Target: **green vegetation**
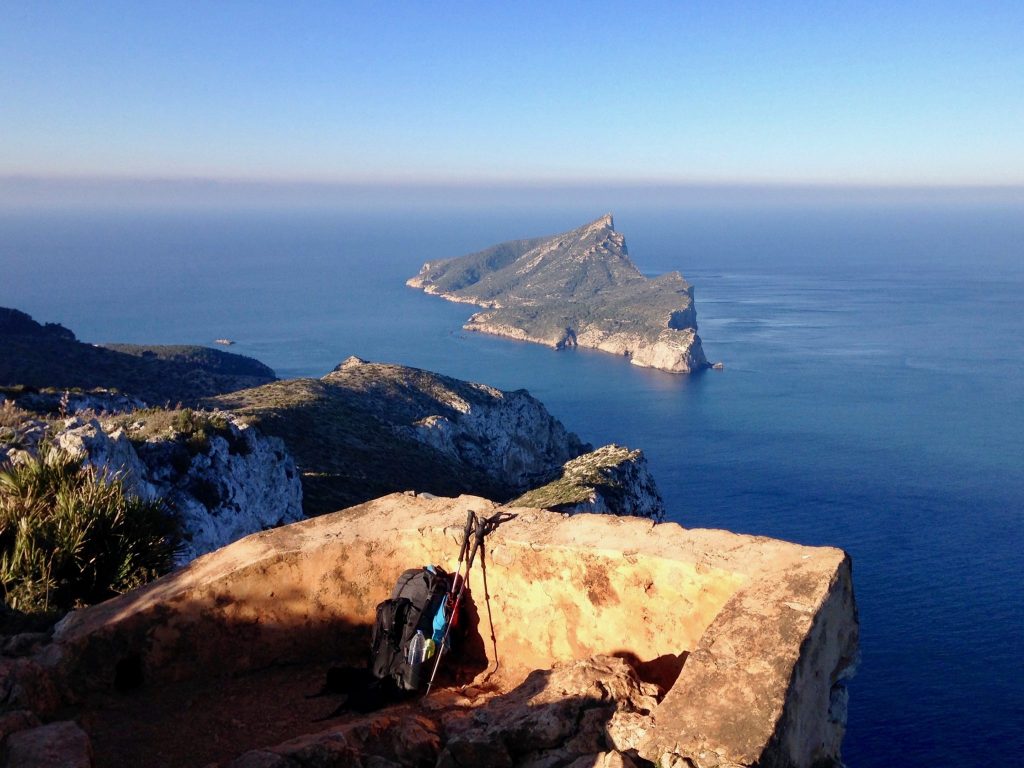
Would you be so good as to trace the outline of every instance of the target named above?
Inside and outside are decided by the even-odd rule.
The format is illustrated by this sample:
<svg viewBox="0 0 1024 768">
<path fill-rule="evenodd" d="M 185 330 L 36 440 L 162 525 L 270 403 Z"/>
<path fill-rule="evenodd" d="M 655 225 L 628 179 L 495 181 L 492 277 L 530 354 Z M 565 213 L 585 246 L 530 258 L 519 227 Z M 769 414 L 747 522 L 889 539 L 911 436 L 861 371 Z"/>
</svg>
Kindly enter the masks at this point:
<svg viewBox="0 0 1024 768">
<path fill-rule="evenodd" d="M 0 446 L 13 447 L 20 447 L 21 439 L 18 431 L 32 418 L 32 414 L 18 407 L 12 401 L 8 400 L 0 404 Z"/>
<path fill-rule="evenodd" d="M 79 460 L 50 446 L 42 446 L 38 457 L 23 462 L 0 465 L 0 581 L 8 607 L 25 612 L 67 610 L 77 606 L 92 604 L 141 585 L 171 568 L 177 543 L 176 525 L 161 501 L 144 501 L 127 493 L 120 479 L 108 480 Z"/>
<path fill-rule="evenodd" d="M 273 380 L 275 376 L 272 369 L 255 359 L 235 353 L 230 353 L 214 348 L 192 345 L 146 345 L 124 344 L 104 344 L 102 348 L 143 359 L 178 363 L 209 372 L 228 375 L 251 376 L 266 380 Z"/>
<path fill-rule="evenodd" d="M 5 429 L 14 429 L 18 427 L 31 416 L 28 412 L 18 407 L 12 401 L 6 401 L 0 404 L 0 434 Z"/>
<path fill-rule="evenodd" d="M 227 409 L 242 416 L 263 433 L 282 438 L 302 473 L 304 512 L 311 517 L 347 507 L 397 491 L 413 489 L 449 496 L 472 492 L 492 498 L 508 498 L 510 490 L 478 469 L 444 455 L 402 433 L 399 427 L 440 410 L 433 398 L 452 398 L 443 385 L 459 389 L 464 397 L 472 397 L 473 386 L 425 372 L 394 366 L 367 364 L 333 372 L 322 379 L 300 379 L 273 383 L 209 399 L 205 406 Z"/>
<path fill-rule="evenodd" d="M 235 439 L 225 415 L 220 413 L 209 413 L 189 408 L 146 408 L 113 418 L 113 422 L 127 431 L 131 440 L 137 444 L 161 438 L 184 439 L 191 455 L 208 452 L 210 438 L 216 435 L 226 438 L 234 447 Z"/>
<path fill-rule="evenodd" d="M 596 490 L 600 490 L 602 495 L 613 500 L 624 495 L 624 490 L 616 476 L 616 468 L 640 456 L 640 451 L 614 445 L 608 445 L 574 459 L 565 464 L 559 475 L 544 485 L 526 492 L 512 502 L 513 506 L 533 507 L 556 510 L 565 509 L 592 500 Z"/>
</svg>

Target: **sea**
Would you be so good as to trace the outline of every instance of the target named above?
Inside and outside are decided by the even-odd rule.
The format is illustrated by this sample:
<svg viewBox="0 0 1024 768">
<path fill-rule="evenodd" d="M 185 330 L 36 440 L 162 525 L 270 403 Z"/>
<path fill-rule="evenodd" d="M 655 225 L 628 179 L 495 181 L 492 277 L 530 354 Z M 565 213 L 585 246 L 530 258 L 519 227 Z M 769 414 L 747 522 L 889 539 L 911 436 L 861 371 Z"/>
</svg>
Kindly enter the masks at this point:
<svg viewBox="0 0 1024 768">
<path fill-rule="evenodd" d="M 606 213 L 588 204 L 370 207 L 42 209 L 0 211 L 0 306 L 15 306 L 41 321 L 60 322 L 88 342 L 198 343 L 234 338 L 234 351 L 261 359 L 283 377 L 322 376 L 349 355 L 419 367 L 508 389 L 527 388 L 573 431 L 595 445 L 613 442 L 644 449 L 672 519 L 687 527 L 719 528 L 844 549 L 852 556 L 861 630 L 861 662 L 852 682 L 844 760 L 852 767 L 1018 764 L 1024 758 L 1024 206 L 994 202 L 816 203 L 812 200 L 787 204 L 621 205 L 613 211 L 636 265 L 649 275 L 678 269 L 695 287 L 699 329 L 708 358 L 725 368 L 684 377 L 632 366 L 623 358 L 585 350 L 562 351 L 466 332 L 460 326 L 472 310 L 404 287 L 425 261 L 465 254 L 504 240 L 565 231 Z"/>
</svg>

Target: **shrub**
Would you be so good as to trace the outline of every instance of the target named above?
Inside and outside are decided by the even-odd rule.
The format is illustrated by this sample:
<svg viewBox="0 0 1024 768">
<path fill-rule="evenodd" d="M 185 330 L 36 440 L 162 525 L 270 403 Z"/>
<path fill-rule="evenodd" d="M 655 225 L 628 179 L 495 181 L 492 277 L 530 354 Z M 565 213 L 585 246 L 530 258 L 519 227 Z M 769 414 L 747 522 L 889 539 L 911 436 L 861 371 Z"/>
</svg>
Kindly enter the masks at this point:
<svg viewBox="0 0 1024 768">
<path fill-rule="evenodd" d="M 190 456 L 209 452 L 210 438 L 217 436 L 223 437 L 230 443 L 237 441 L 227 419 L 223 414 L 198 411 L 188 408 L 179 407 L 171 409 L 151 408 L 133 412 L 115 419 L 114 423 L 128 429 L 132 440 L 138 444 L 154 438 L 161 439 L 181 439 Z"/>
<path fill-rule="evenodd" d="M 4 400 L 0 405 L 0 428 L 4 428 L 12 430 L 20 426 L 26 421 L 32 417 L 32 414 L 16 406 L 12 400 Z"/>
<path fill-rule="evenodd" d="M 175 522 L 161 501 L 144 501 L 126 492 L 121 480 L 110 481 L 77 459 L 50 446 L 43 446 L 38 457 L 20 463 L 0 465 L 0 577 L 7 605 L 21 611 L 42 611 L 63 610 L 95 603 L 143 584 L 170 569 L 178 542 Z"/>
</svg>

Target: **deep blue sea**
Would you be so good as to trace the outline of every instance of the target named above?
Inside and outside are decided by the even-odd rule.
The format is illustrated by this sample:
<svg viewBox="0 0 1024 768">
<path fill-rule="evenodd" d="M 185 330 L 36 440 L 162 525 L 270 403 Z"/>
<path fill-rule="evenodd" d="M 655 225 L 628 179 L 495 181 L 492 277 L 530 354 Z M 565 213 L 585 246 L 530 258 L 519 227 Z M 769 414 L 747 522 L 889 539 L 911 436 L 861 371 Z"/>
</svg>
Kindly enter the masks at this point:
<svg viewBox="0 0 1024 768">
<path fill-rule="evenodd" d="M 928 206 L 765 205 L 614 210 L 637 266 L 652 274 L 678 268 L 695 285 L 700 331 L 709 359 L 724 361 L 725 370 L 685 378 L 637 368 L 613 356 L 579 350 L 563 352 L 460 331 L 470 310 L 403 287 L 424 260 L 459 255 L 508 239 L 563 231 L 606 212 L 524 206 L 501 210 L 133 211 L 0 213 L 0 305 L 23 309 L 41 321 L 60 321 L 88 342 L 208 343 L 221 336 L 238 340 L 235 351 L 260 358 L 284 377 L 324 374 L 348 355 L 406 364 L 535 394 L 570 428 L 595 445 L 614 441 L 645 450 L 673 519 L 688 527 L 716 527 L 844 548 L 853 556 L 862 631 L 862 664 L 853 683 L 845 757 L 850 767 L 1014 764 L 1024 756 L 1024 208 L 935 204 Z"/>
</svg>

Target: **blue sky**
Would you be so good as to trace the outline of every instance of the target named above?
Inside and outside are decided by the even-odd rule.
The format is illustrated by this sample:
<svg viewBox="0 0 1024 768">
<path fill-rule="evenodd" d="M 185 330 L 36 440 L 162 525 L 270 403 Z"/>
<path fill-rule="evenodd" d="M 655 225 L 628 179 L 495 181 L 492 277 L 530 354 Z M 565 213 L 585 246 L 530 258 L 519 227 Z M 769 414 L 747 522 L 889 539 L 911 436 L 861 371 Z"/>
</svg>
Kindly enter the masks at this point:
<svg viewBox="0 0 1024 768">
<path fill-rule="evenodd" d="M 340 3 L 0 2 L 0 176 L 95 176 L 351 182 L 586 182 L 1024 185 L 1024 3 L 800 3 L 796 2 L 588 3 Z"/>
</svg>

